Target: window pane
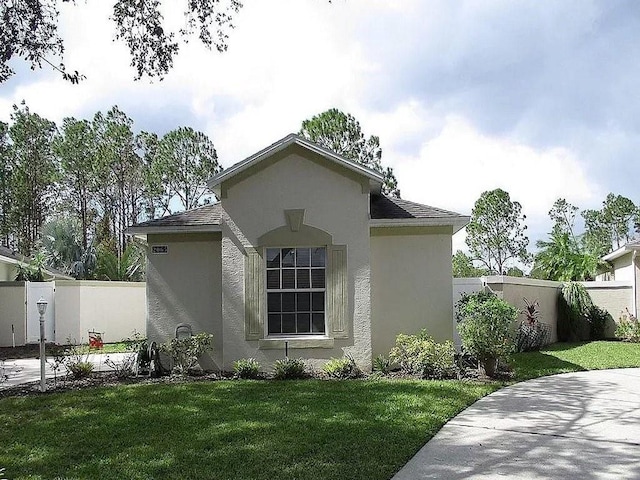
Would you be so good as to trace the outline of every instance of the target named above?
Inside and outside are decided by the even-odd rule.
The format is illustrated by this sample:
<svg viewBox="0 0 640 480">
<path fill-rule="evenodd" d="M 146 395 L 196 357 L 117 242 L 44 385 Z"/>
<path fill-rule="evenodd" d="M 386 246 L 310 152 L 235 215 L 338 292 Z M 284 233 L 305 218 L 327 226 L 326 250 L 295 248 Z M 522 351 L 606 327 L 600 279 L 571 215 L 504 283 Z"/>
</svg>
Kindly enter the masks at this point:
<svg viewBox="0 0 640 480">
<path fill-rule="evenodd" d="M 308 269 L 297 269 L 296 273 L 297 281 L 297 288 L 310 288 L 310 270 Z"/>
<path fill-rule="evenodd" d="M 314 313 L 312 316 L 312 333 L 324 333 L 325 329 L 324 314 L 320 313 Z"/>
<path fill-rule="evenodd" d="M 312 288 L 325 288 L 325 269 L 311 269 L 311 282 Z"/>
<path fill-rule="evenodd" d="M 297 316 L 297 333 L 311 333 L 311 315 L 308 313 L 298 313 Z"/>
<path fill-rule="evenodd" d="M 291 248 L 283 248 L 282 251 L 282 266 L 285 267 L 294 267 L 295 265 L 295 249 Z"/>
<path fill-rule="evenodd" d="M 312 311 L 317 312 L 324 312 L 324 292 L 313 292 L 312 295 Z"/>
<path fill-rule="evenodd" d="M 267 254 L 266 252 L 267 260 L 267 268 L 279 268 L 280 266 L 280 249 L 267 248 Z"/>
<path fill-rule="evenodd" d="M 296 323 L 296 314 L 282 314 L 282 333 L 295 333 Z"/>
<path fill-rule="evenodd" d="M 267 270 L 267 289 L 280 289 L 280 270 Z"/>
<path fill-rule="evenodd" d="M 297 293 L 297 305 L 296 312 L 307 312 L 311 311 L 311 293 Z"/>
<path fill-rule="evenodd" d="M 281 294 L 279 293 L 268 293 L 268 311 L 269 313 L 280 312 L 282 311 L 281 306 Z"/>
<path fill-rule="evenodd" d="M 324 267 L 325 265 L 325 251 L 326 251 L 324 247 L 318 247 L 320 248 L 315 248 L 311 249 L 312 251 L 312 261 L 311 265 L 315 267 Z"/>
<path fill-rule="evenodd" d="M 270 334 L 281 333 L 281 315 L 279 314 L 269 314 L 268 317 L 268 331 Z"/>
<path fill-rule="evenodd" d="M 296 294 L 292 292 L 288 292 L 286 293 L 282 293 L 282 311 L 285 312 L 295 312 L 295 296 Z"/>
<path fill-rule="evenodd" d="M 283 269 L 282 272 L 282 288 L 285 289 L 294 289 L 295 287 L 295 269 Z"/>
<path fill-rule="evenodd" d="M 296 267 L 306 267 L 310 266 L 310 248 L 296 248 Z"/>
</svg>

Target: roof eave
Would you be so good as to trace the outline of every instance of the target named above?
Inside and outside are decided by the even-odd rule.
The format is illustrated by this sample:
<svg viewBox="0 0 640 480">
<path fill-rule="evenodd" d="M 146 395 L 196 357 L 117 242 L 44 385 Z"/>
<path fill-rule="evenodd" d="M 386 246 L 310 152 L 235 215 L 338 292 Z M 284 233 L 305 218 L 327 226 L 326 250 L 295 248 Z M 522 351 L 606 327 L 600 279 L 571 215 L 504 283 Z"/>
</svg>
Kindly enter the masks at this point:
<svg viewBox="0 0 640 480">
<path fill-rule="evenodd" d="M 125 234 L 132 236 L 138 236 L 152 234 L 190 233 L 222 232 L 222 228 L 221 225 L 186 225 L 184 226 L 133 226 L 126 229 Z"/>
<path fill-rule="evenodd" d="M 443 226 L 452 226 L 454 235 L 468 224 L 470 217 L 466 216 L 458 216 L 460 217 L 438 218 L 422 218 L 384 219 L 371 219 L 369 223 L 371 227 L 382 227 L 386 228 L 401 227 L 409 227 L 430 226 L 434 227 Z"/>
<path fill-rule="evenodd" d="M 625 255 L 630 252 L 635 251 L 640 251 L 640 245 L 626 245 L 621 247 L 614 251 L 602 257 L 602 261 L 608 262 L 612 261 Z"/>
</svg>

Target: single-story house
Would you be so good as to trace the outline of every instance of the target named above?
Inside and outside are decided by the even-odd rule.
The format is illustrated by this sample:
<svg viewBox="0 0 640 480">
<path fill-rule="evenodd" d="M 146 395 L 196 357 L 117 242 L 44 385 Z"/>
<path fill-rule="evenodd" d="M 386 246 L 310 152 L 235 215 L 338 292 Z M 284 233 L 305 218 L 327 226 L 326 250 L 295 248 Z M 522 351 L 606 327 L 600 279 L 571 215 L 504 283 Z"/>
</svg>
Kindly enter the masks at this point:
<svg viewBox="0 0 640 480">
<path fill-rule="evenodd" d="M 18 271 L 17 268 L 19 264 L 29 264 L 30 259 L 19 254 L 4 246 L 0 246 L 0 282 L 10 282 L 15 280 Z M 65 280 L 73 279 L 73 277 L 51 268 L 44 269 L 45 276 L 48 280 L 52 280 L 56 279 Z"/>
<path fill-rule="evenodd" d="M 129 227 L 128 234 L 146 237 L 148 245 L 147 286 L 147 335 L 152 342 L 172 339 L 179 324 L 189 324 L 194 333 L 204 331 L 214 334 L 214 351 L 211 359 L 215 367 L 229 370 L 236 359 L 254 357 L 265 367 L 284 356 L 286 347 L 290 357 L 303 357 L 317 369 L 330 358 L 351 355 L 362 368 L 370 369 L 374 356 L 388 353 L 399 333 L 415 333 L 424 328 L 439 341 L 452 340 L 452 235 L 468 223 L 468 216 L 380 194 L 383 175 L 321 147 L 293 133 L 214 176 L 208 184 L 220 202 Z"/>
<path fill-rule="evenodd" d="M 596 277 L 596 281 L 604 281 L 631 282 L 632 288 L 632 306 L 630 309 L 630 313 L 637 317 L 638 313 L 638 304 L 640 300 L 638 293 L 638 284 L 640 280 L 640 240 L 636 240 L 628 243 L 612 252 L 602 257 L 602 261 L 607 263 L 610 267 L 608 271 L 599 273 Z"/>
</svg>

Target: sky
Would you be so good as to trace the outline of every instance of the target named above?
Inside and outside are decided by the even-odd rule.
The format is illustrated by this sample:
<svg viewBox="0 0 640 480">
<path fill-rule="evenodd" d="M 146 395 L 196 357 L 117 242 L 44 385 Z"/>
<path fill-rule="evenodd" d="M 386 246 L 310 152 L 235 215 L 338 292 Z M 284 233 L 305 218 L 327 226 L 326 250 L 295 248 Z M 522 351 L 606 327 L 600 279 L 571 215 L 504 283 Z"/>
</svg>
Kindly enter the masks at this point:
<svg viewBox="0 0 640 480">
<path fill-rule="evenodd" d="M 79 85 L 71 85 L 49 69 L 33 72 L 23 64 L 12 63 L 18 74 L 0 86 L 0 120 L 8 121 L 13 105 L 24 100 L 31 110 L 61 125 L 63 117 L 90 118 L 116 104 L 134 120 L 134 128 L 163 134 L 182 125 L 204 132 L 214 141 L 221 164 L 226 168 L 299 128 L 302 121 L 333 107 L 356 116 L 365 134 L 380 136 L 384 164 L 393 167 L 403 198 L 469 215 L 481 192 L 501 187 L 523 206 L 531 248 L 551 230 L 548 211 L 559 196 L 583 209 L 600 207 L 607 193 L 621 194 L 640 204 L 640 195 L 635 187 L 640 168 L 635 156 L 640 150 L 640 2 L 616 0 L 473 0 L 245 0 L 229 39 L 227 53 L 206 51 L 195 39 L 181 49 L 174 68 L 163 81 L 135 80 L 125 45 L 113 41 L 114 26 L 108 19 L 110 2 L 62 3 L 60 28 L 66 43 L 65 64 L 88 77 Z M 465 231 L 455 234 L 452 247 L 464 249 Z M 180 13 L 166 10 L 167 19 L 179 27 Z"/>
</svg>

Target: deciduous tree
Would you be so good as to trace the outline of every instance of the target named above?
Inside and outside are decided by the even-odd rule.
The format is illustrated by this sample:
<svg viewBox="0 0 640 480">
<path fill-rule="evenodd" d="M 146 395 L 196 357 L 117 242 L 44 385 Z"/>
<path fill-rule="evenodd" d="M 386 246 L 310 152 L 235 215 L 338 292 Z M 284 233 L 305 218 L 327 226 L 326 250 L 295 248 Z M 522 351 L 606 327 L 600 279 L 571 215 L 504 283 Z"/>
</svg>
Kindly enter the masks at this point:
<svg viewBox="0 0 640 480">
<path fill-rule="evenodd" d="M 474 260 L 480 261 L 488 270 L 492 274 L 505 274 L 507 262 L 519 260 L 524 263 L 529 262 L 529 255 L 527 251 L 529 240 L 525 234 L 526 226 L 524 222 L 526 217 L 521 214 L 522 207 L 519 202 L 511 201 L 509 194 L 500 188 L 490 191 L 485 191 L 475 203 L 470 222 L 466 228 L 467 234 L 466 243 Z"/>
<path fill-rule="evenodd" d="M 136 80 L 144 76 L 163 78 L 173 66 L 173 62 L 182 45 L 195 35 L 205 47 L 223 52 L 227 49 L 228 32 L 233 28 L 232 19 L 242 6 L 239 0 L 189 0 L 184 3 L 185 26 L 176 31 L 170 31 L 162 13 L 163 7 L 172 7 L 174 2 L 163 2 L 159 0 L 117 0 L 110 18 L 115 24 L 116 30 L 115 38 L 124 42 L 129 50 Z M 43 62 L 61 73 L 64 78 L 76 84 L 84 76 L 77 71 L 68 71 L 63 62 L 65 46 L 58 27 L 60 13 L 58 0 L 4 0 L 0 5 L 0 17 L 2 21 L 0 32 L 0 84 L 14 73 L 8 62 L 18 57 L 28 63 L 32 69 L 41 69 Z M 75 4 L 75 0 L 62 0 L 63 3 Z"/>
</svg>

